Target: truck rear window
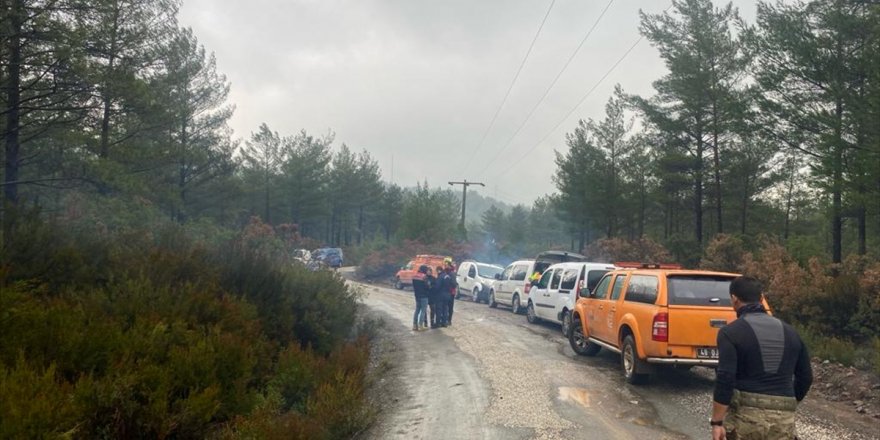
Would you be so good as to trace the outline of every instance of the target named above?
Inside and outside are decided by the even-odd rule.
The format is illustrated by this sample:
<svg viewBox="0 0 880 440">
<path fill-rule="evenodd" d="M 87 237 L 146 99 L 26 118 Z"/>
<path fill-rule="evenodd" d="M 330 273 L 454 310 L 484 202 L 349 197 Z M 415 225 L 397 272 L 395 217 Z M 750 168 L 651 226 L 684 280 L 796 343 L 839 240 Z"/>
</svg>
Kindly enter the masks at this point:
<svg viewBox="0 0 880 440">
<path fill-rule="evenodd" d="M 723 306 L 727 307 L 731 306 L 729 294 L 729 286 L 733 278 L 729 277 L 690 275 L 669 275 L 667 281 L 668 305 L 675 305 Z"/>
</svg>

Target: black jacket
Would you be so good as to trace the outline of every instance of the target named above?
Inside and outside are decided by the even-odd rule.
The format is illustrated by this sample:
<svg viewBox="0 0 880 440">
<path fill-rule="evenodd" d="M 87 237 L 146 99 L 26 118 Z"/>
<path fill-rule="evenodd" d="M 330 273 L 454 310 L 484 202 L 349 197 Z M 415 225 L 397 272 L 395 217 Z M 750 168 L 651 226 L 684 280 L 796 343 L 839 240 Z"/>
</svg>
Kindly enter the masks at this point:
<svg viewBox="0 0 880 440">
<path fill-rule="evenodd" d="M 716 384 L 714 392 L 714 401 L 726 405 L 730 404 L 734 389 L 746 392 L 779 396 L 795 397 L 799 401 L 805 397 L 812 384 L 812 373 L 808 351 L 796 331 L 789 325 L 766 313 L 760 304 L 748 304 L 738 310 L 739 318 L 720 330 L 717 339 L 719 351 L 719 363 L 716 374 Z"/>
<path fill-rule="evenodd" d="M 419 273 L 413 277 L 412 283 L 415 296 L 418 300 L 423 298 L 427 299 L 431 297 L 431 292 L 436 282 L 433 276 L 423 274 Z"/>
</svg>

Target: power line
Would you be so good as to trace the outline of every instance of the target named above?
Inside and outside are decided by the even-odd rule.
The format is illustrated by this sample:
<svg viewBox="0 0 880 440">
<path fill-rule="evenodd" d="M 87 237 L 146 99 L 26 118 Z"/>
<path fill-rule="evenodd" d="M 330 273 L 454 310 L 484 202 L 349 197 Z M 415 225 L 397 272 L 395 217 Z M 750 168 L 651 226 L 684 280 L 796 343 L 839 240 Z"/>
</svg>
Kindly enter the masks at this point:
<svg viewBox="0 0 880 440">
<path fill-rule="evenodd" d="M 501 154 L 510 144 L 524 127 L 547 97 L 552 89 L 569 66 L 580 50 L 596 28 L 614 1 L 610 0 L 574 51 L 572 53 L 562 68 L 540 98 L 514 133 L 490 161 L 486 166 L 487 169 Z"/>
<path fill-rule="evenodd" d="M 556 0 L 552 0 L 529 47 L 510 84 L 501 103 L 497 109 L 490 123 L 486 129 L 477 147 L 472 152 L 470 159 L 467 163 L 469 167 L 472 162 L 475 155 L 483 145 L 489 133 L 493 127 L 502 109 L 506 103 L 517 80 L 527 61 L 538 38 L 551 11 L 554 5 Z"/>
<path fill-rule="evenodd" d="M 495 179 L 500 178 L 514 167 L 539 146 L 561 126 L 583 103 L 598 87 L 618 66 L 645 37 L 640 36 L 606 72 L 587 92 L 569 112 L 543 137 L 524 154 L 506 168 L 500 173 L 495 176 Z"/>
<path fill-rule="evenodd" d="M 511 164 L 495 176 L 492 180 L 500 178 L 512 169 L 539 146 L 561 126 L 583 103 L 596 89 L 618 66 L 634 49 L 643 39 L 645 35 L 641 35 L 608 70 L 587 92 L 569 112 L 543 137 L 524 154 Z M 674 6 L 674 1 L 662 11 L 665 13 Z"/>
</svg>

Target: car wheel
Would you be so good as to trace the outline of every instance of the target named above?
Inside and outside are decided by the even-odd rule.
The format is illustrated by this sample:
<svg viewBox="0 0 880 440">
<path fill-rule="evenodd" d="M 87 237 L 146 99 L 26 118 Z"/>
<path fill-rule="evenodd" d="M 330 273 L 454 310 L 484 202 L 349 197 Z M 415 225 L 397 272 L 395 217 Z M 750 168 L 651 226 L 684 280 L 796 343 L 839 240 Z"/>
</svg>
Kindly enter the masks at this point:
<svg viewBox="0 0 880 440">
<path fill-rule="evenodd" d="M 626 381 L 631 384 L 637 384 L 644 383 L 647 379 L 648 375 L 637 371 L 644 371 L 644 362 L 638 356 L 634 340 L 631 335 L 627 335 L 624 339 L 621 354 L 622 367 Z"/>
<path fill-rule="evenodd" d="M 526 312 L 527 317 L 527 321 L 532 324 L 534 324 L 538 323 L 540 319 L 536 316 L 533 304 L 531 301 L 528 304 Z"/>
<path fill-rule="evenodd" d="M 576 354 L 584 356 L 595 356 L 601 350 L 600 346 L 589 341 L 584 334 L 581 321 L 579 319 L 571 325 L 571 330 L 568 335 L 569 342 L 571 347 Z"/>
<path fill-rule="evenodd" d="M 476 288 L 474 288 L 473 293 L 472 300 L 474 303 L 478 303 L 480 302 L 479 297 L 480 290 Z"/>
<path fill-rule="evenodd" d="M 394 287 L 399 290 L 403 290 L 404 288 L 404 286 L 398 277 L 395 280 Z"/>
<path fill-rule="evenodd" d="M 495 308 L 497 307 L 497 303 L 495 300 L 495 294 L 494 290 L 490 290 L 488 302 L 487 303 L 490 308 Z"/>
<path fill-rule="evenodd" d="M 521 314 L 522 312 L 522 308 L 519 297 L 518 295 L 514 295 L 512 302 L 511 311 L 512 313 L 517 314 Z"/>
<path fill-rule="evenodd" d="M 563 316 L 561 330 L 564 337 L 568 336 L 571 330 L 571 315 L 568 310 L 563 310 Z"/>
</svg>

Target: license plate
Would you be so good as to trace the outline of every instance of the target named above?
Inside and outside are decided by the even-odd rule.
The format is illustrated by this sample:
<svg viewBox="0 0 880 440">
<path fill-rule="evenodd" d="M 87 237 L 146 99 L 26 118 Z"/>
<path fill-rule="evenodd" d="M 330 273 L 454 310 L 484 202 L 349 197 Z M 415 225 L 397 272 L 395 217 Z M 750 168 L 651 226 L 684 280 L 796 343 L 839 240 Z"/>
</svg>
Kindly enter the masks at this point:
<svg viewBox="0 0 880 440">
<path fill-rule="evenodd" d="M 717 348 L 697 348 L 697 358 L 706 359 L 718 359 L 719 356 Z"/>
</svg>

